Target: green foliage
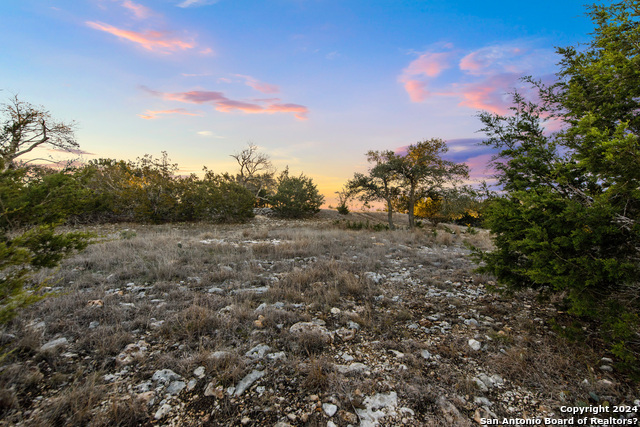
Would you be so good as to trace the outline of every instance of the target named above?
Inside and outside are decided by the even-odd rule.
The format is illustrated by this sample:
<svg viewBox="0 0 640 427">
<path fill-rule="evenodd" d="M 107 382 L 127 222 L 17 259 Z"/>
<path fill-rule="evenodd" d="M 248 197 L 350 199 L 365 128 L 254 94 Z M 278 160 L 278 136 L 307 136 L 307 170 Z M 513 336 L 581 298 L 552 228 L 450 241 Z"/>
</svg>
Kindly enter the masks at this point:
<svg viewBox="0 0 640 427">
<path fill-rule="evenodd" d="M 357 172 L 352 179 L 348 181 L 345 187 L 347 191 L 356 196 L 366 205 L 370 202 L 375 201 L 385 201 L 388 214 L 388 223 L 391 230 L 395 229 L 392 216 L 394 209 L 393 203 L 400 193 L 401 190 L 397 181 L 397 175 L 393 167 L 393 159 L 395 159 L 395 154 L 391 151 L 369 151 L 367 154 L 367 161 L 372 164 L 368 176 Z"/>
<path fill-rule="evenodd" d="M 67 254 L 87 246 L 90 233 L 56 233 L 54 222 L 62 220 L 74 208 L 55 198 L 71 197 L 70 189 L 75 188 L 60 173 L 48 172 L 42 175 L 40 170 L 35 171 L 24 168 L 13 168 L 0 172 L 0 241 L 0 324 L 6 323 L 17 314 L 19 310 L 41 298 L 37 291 L 43 285 L 32 281 L 33 273 L 39 269 L 55 267 Z M 61 185 L 56 188 L 55 183 Z"/>
<path fill-rule="evenodd" d="M 566 296 L 570 313 L 601 321 L 601 335 L 610 342 L 612 351 L 630 367 L 639 358 L 638 333 L 638 313 L 640 226 L 640 119 L 638 104 L 640 73 L 639 12 L 634 2 L 623 1 L 607 7 L 592 6 L 589 13 L 596 24 L 593 41 L 582 53 L 573 48 L 558 49 L 563 57 L 559 83 L 548 88 L 528 78 L 539 87 L 542 103 L 538 105 L 528 102 L 516 93 L 513 115 L 506 117 L 486 113 L 481 115 L 488 137 L 487 144 L 500 150 L 494 164 L 505 193 L 491 203 L 486 212 L 486 225 L 495 235 L 496 251 L 477 255 L 487 264 L 481 270 L 495 274 L 499 281 L 511 289 L 530 288 L 559 292 Z M 563 119 L 567 129 L 549 137 L 543 130 L 541 117 L 551 116 Z"/>
<path fill-rule="evenodd" d="M 342 205 L 338 205 L 336 209 L 339 214 L 344 215 L 348 215 L 350 211 L 347 205 L 341 204 Z"/>
<path fill-rule="evenodd" d="M 461 178 L 468 177 L 468 167 L 464 164 L 458 164 L 441 158 L 448 150 L 446 144 L 442 139 L 432 138 L 408 146 L 405 154 L 397 154 L 391 151 L 369 151 L 368 156 L 369 162 L 374 163 L 367 176 L 362 174 L 356 174 L 353 179 L 348 182 L 347 188 L 354 193 L 359 194 L 361 200 L 365 202 L 377 200 L 384 200 L 387 205 L 389 227 L 393 230 L 392 213 L 394 209 L 408 214 L 410 229 L 415 227 L 415 210 L 416 204 L 420 199 L 425 200 L 436 192 L 442 190 L 447 186 L 455 185 Z"/>
<path fill-rule="evenodd" d="M 88 222 L 97 221 L 126 221 L 160 223 L 179 221 L 192 221 L 237 222 L 244 221 L 252 217 L 255 197 L 251 192 L 229 175 L 217 175 L 205 169 L 205 176 L 201 179 L 193 174 L 186 177 L 176 176 L 177 165 L 171 163 L 164 151 L 160 160 L 148 155 L 134 162 L 129 162 L 106 159 L 91 162 L 82 169 L 81 181 L 93 196 L 85 206 L 84 210 L 79 216 L 79 220 Z"/>
<path fill-rule="evenodd" d="M 343 226 L 344 228 L 352 230 L 361 230 L 378 231 L 382 231 L 389 230 L 389 226 L 387 224 L 377 223 L 372 224 L 369 220 L 364 221 L 335 220 L 334 224 Z"/>
<path fill-rule="evenodd" d="M 338 199 L 338 205 L 336 209 L 339 214 L 343 215 L 347 215 L 350 211 L 348 205 L 349 200 L 354 196 L 354 193 L 346 186 L 341 189 L 341 190 L 336 192 Z"/>
<path fill-rule="evenodd" d="M 278 179 L 278 186 L 275 195 L 270 198 L 270 203 L 274 211 L 279 215 L 286 218 L 301 218 L 310 216 L 318 212 L 324 200 L 324 196 L 320 195 L 316 186 L 311 179 L 301 174 L 299 177 L 290 177 L 286 169 Z"/>
</svg>

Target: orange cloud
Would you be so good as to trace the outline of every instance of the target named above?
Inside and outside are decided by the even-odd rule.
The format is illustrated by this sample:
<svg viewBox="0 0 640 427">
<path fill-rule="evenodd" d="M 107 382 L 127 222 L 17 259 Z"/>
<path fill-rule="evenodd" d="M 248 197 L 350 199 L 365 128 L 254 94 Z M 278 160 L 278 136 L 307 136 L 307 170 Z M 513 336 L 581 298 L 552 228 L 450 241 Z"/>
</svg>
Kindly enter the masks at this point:
<svg viewBox="0 0 640 427">
<path fill-rule="evenodd" d="M 121 38 L 138 44 L 147 50 L 164 53 L 168 53 L 168 51 L 173 51 L 190 49 L 196 46 L 194 42 L 182 40 L 175 38 L 171 38 L 167 32 L 151 31 L 139 32 L 121 29 L 110 25 L 99 22 L 85 22 L 88 26 L 94 29 L 106 32 Z"/>
<path fill-rule="evenodd" d="M 201 104 L 206 103 L 210 104 L 218 111 L 227 113 L 237 111 L 249 114 L 293 113 L 296 118 L 300 120 L 307 120 L 308 108 L 302 105 L 289 103 L 272 102 L 278 99 L 258 100 L 252 102 L 233 100 L 226 97 L 223 93 L 215 91 L 194 91 L 171 93 L 166 93 L 155 91 L 143 86 L 141 89 L 155 96 L 161 97 L 165 99 L 179 102 Z"/>
<path fill-rule="evenodd" d="M 244 79 L 247 86 L 251 87 L 256 90 L 267 94 L 274 93 L 278 93 L 280 90 L 278 86 L 272 84 L 261 82 L 254 78 L 250 76 L 238 74 L 234 75 Z"/>
<path fill-rule="evenodd" d="M 130 0 L 123 0 L 122 5 L 125 8 L 130 10 L 134 14 L 136 18 L 141 19 L 145 19 L 149 17 L 152 13 L 151 9 L 139 4 L 135 3 Z"/>
<path fill-rule="evenodd" d="M 146 120 L 156 119 L 159 115 L 172 114 L 176 114 L 194 116 L 201 116 L 201 113 L 193 113 L 181 108 L 165 110 L 158 110 L 154 111 L 148 110 L 143 114 L 138 114 L 138 116 Z"/>
</svg>

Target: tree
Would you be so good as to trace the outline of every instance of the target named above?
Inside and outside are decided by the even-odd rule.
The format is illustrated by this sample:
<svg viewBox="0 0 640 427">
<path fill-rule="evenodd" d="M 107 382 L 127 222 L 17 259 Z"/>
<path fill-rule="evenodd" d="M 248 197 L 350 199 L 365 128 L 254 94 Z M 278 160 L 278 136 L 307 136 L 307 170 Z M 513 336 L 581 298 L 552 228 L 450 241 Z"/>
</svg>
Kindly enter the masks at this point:
<svg viewBox="0 0 640 427">
<path fill-rule="evenodd" d="M 67 151 L 78 149 L 79 145 L 75 139 L 74 130 L 74 123 L 65 123 L 55 121 L 47 110 L 19 100 L 16 95 L 7 103 L 2 105 L 0 110 L 2 114 L 0 134 L 0 169 L 4 171 L 15 166 L 16 159 L 42 146 L 47 146 L 51 148 Z"/>
<path fill-rule="evenodd" d="M 369 170 L 369 174 L 365 175 L 360 173 L 355 173 L 354 178 L 348 181 L 346 185 L 347 189 L 357 195 L 359 199 L 365 203 L 373 201 L 384 201 L 386 205 L 388 217 L 389 229 L 394 230 L 395 226 L 393 222 L 393 213 L 394 209 L 393 204 L 401 191 L 397 181 L 397 173 L 394 164 L 396 157 L 392 151 L 368 151 L 367 156 L 368 162 L 374 164 Z"/>
<path fill-rule="evenodd" d="M 42 268 L 52 268 L 69 253 L 87 246 L 90 235 L 86 233 L 57 233 L 54 227 L 69 215 L 71 206 L 63 200 L 71 202 L 77 194 L 78 187 L 64 173 L 48 171 L 41 168 L 21 166 L 15 159 L 43 144 L 61 148 L 77 147 L 72 130 L 68 125 L 52 122 L 48 112 L 20 101 L 14 96 L 13 104 L 5 105 L 0 142 L 0 324 L 6 323 L 17 314 L 20 309 L 34 302 L 40 298 L 36 291 L 43 285 L 32 280 L 34 272 Z"/>
<path fill-rule="evenodd" d="M 432 138 L 409 146 L 405 155 L 394 155 L 390 160 L 390 166 L 397 174 L 402 183 L 403 195 L 406 202 L 406 211 L 408 215 L 409 227 L 414 229 L 415 225 L 414 213 L 416 201 L 442 189 L 447 185 L 454 185 L 463 178 L 468 178 L 468 165 L 445 160 L 441 157 L 448 151 L 445 141 L 439 138 Z"/>
<path fill-rule="evenodd" d="M 531 288 L 564 294 L 571 313 L 602 321 L 602 335 L 611 342 L 611 351 L 631 366 L 638 360 L 640 344 L 638 306 L 640 259 L 640 114 L 638 107 L 640 72 L 640 10 L 634 1 L 626 0 L 607 6 L 591 6 L 588 13 L 596 25 L 592 40 L 582 52 L 572 47 L 557 49 L 563 58 L 557 84 L 547 87 L 529 78 L 540 90 L 541 104 L 534 104 L 515 94 L 512 116 L 480 114 L 488 139 L 485 143 L 499 150 L 494 162 L 505 194 L 491 202 L 486 215 L 488 226 L 495 235 L 495 251 L 478 255 L 486 264 L 482 270 L 495 274 L 499 281 L 510 289 Z M 544 132 L 542 117 L 551 116 L 564 120 L 566 130 L 550 136 Z"/>
<path fill-rule="evenodd" d="M 320 211 L 320 207 L 324 201 L 324 197 L 320 195 L 316 186 L 311 179 L 302 174 L 298 177 L 289 176 L 288 169 L 281 173 L 278 179 L 278 185 L 276 193 L 269 199 L 273 209 L 278 215 L 288 218 L 301 218 L 310 216 Z"/>
<path fill-rule="evenodd" d="M 239 152 L 231 155 L 237 162 L 240 167 L 240 170 L 236 178 L 239 183 L 253 193 L 256 199 L 263 200 L 268 196 L 269 192 L 275 185 L 274 174 L 275 176 L 275 169 L 266 154 L 258 152 L 258 147 L 252 143 L 248 143 L 248 147 Z"/>
</svg>

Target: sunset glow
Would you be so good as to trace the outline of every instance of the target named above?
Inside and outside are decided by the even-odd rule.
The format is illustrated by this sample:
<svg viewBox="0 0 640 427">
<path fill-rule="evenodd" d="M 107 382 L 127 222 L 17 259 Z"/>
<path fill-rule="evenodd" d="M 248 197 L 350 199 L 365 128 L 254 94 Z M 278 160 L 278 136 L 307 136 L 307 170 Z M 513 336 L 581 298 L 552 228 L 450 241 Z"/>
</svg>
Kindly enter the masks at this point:
<svg viewBox="0 0 640 427">
<path fill-rule="evenodd" d="M 185 171 L 200 171 L 203 165 L 217 172 L 236 172 L 231 155 L 253 142 L 279 167 L 312 177 L 330 204 L 337 189 L 356 172 L 365 172 L 367 150 L 396 149 L 425 139 L 440 138 L 450 142 L 449 158 L 469 164 L 474 179 L 489 177 L 491 153 L 480 144 L 478 112 L 508 113 L 513 92 L 533 93 L 520 79 L 527 74 L 550 82 L 557 68 L 556 46 L 576 45 L 587 39 L 591 28 L 581 3 L 542 1 L 531 5 L 438 0 L 403 2 L 284 0 L 276 2 L 216 0 L 25 0 L 0 4 L 5 52 L 0 69 L 0 97 L 4 103 L 14 93 L 27 102 L 46 107 L 59 120 L 76 121 L 82 159 L 103 158 L 131 159 L 164 151 Z M 549 132 L 560 129 L 560 123 L 549 123 Z"/>
</svg>

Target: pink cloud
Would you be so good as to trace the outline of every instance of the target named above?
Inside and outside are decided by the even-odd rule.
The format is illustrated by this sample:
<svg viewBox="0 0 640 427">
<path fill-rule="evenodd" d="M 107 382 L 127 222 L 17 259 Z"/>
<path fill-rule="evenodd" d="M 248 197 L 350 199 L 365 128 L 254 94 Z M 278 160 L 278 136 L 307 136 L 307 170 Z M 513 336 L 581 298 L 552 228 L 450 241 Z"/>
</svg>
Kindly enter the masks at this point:
<svg viewBox="0 0 640 427">
<path fill-rule="evenodd" d="M 426 88 L 427 83 L 419 80 L 406 80 L 404 84 L 405 89 L 409 95 L 412 102 L 421 102 L 425 100 L 429 96 L 429 92 Z"/>
<path fill-rule="evenodd" d="M 551 49 L 538 49 L 526 47 L 527 42 L 521 42 L 517 44 L 510 43 L 488 46 L 469 53 L 460 60 L 459 65 L 459 69 L 471 75 L 493 75 L 503 73 L 514 73 L 521 74 L 526 73 L 534 69 L 540 70 L 544 73 L 551 71 L 555 64 L 556 57 Z"/>
<path fill-rule="evenodd" d="M 110 25 L 99 22 L 85 22 L 88 26 L 94 29 L 106 32 L 121 38 L 138 44 L 147 50 L 164 53 L 168 53 L 168 51 L 186 50 L 195 47 L 195 42 L 182 40 L 170 37 L 167 32 L 153 31 L 138 32 L 134 31 L 121 29 Z"/>
<path fill-rule="evenodd" d="M 227 113 L 237 111 L 249 114 L 293 113 L 294 117 L 300 120 L 307 120 L 308 108 L 302 105 L 289 103 L 270 102 L 278 99 L 258 100 L 251 102 L 234 100 L 227 98 L 222 92 L 208 91 L 194 91 L 171 93 L 165 93 L 153 90 L 143 86 L 142 85 L 141 89 L 152 95 L 161 97 L 165 99 L 179 102 L 201 104 L 206 103 L 210 104 L 218 111 Z"/>
<path fill-rule="evenodd" d="M 529 74 L 542 75 L 552 72 L 556 58 L 550 49 L 537 49 L 531 46 L 531 42 L 521 41 L 488 46 L 465 54 L 458 62 L 458 68 L 463 74 L 461 83 L 444 85 L 437 88 L 434 79 L 450 66 L 454 53 L 439 53 L 427 52 L 422 54 L 404 69 L 398 80 L 404 87 L 412 102 L 422 102 L 431 97 L 458 97 L 460 106 L 502 114 L 507 113 L 512 103 L 511 93 L 515 90 L 528 92 L 518 81 L 521 76 Z"/>
<path fill-rule="evenodd" d="M 404 84 L 405 89 L 409 95 L 412 102 L 423 102 L 430 94 L 426 88 L 427 84 L 424 78 L 432 78 L 438 76 L 441 72 L 449 67 L 449 61 L 450 53 L 440 53 L 426 52 L 410 63 L 403 71 L 398 81 Z"/>
<path fill-rule="evenodd" d="M 151 9 L 140 4 L 135 3 L 130 0 L 123 0 L 122 5 L 124 8 L 128 9 L 133 13 L 136 18 L 141 19 L 145 19 L 149 17 L 152 13 Z"/>
<path fill-rule="evenodd" d="M 467 71 L 473 74 L 478 74 L 484 65 L 478 57 L 478 52 L 472 52 L 461 59 L 459 64 L 459 68 L 464 71 Z"/>
<path fill-rule="evenodd" d="M 158 115 L 175 114 L 194 116 L 201 116 L 201 113 L 193 113 L 181 108 L 165 110 L 158 110 L 154 111 L 148 110 L 143 114 L 138 114 L 138 116 L 146 120 L 157 119 Z"/>
<path fill-rule="evenodd" d="M 228 99 L 220 92 L 210 91 L 188 91 L 190 92 L 166 93 L 161 95 L 166 99 L 188 103 L 194 103 L 198 104 L 223 101 Z"/>
<path fill-rule="evenodd" d="M 251 76 L 236 74 L 234 75 L 245 80 L 245 84 L 250 87 L 256 90 L 268 94 L 273 93 L 277 93 L 280 91 L 279 86 L 259 81 Z"/>
<path fill-rule="evenodd" d="M 509 93 L 513 92 L 519 78 L 519 75 L 504 74 L 493 76 L 478 82 L 468 84 L 463 86 L 459 93 L 462 99 L 459 105 L 464 106 L 478 110 L 484 110 L 498 114 L 503 114 L 507 113 L 512 105 L 512 97 Z"/>
<path fill-rule="evenodd" d="M 423 75 L 429 77 L 436 77 L 444 70 L 450 67 L 449 63 L 450 53 L 441 53 L 425 52 L 407 66 L 403 72 L 403 75 L 408 76 L 414 76 Z"/>
</svg>

